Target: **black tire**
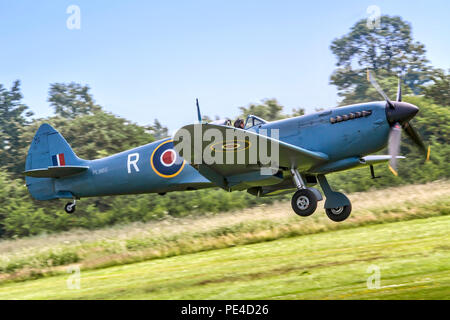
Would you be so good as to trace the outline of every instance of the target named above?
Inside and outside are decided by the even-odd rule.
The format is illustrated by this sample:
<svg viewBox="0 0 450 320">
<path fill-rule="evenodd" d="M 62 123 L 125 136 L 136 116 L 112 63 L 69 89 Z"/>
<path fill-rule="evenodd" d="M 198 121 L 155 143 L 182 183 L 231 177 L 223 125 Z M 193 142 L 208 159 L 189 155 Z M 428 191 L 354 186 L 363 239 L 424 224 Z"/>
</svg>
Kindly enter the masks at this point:
<svg viewBox="0 0 450 320">
<path fill-rule="evenodd" d="M 69 203 L 66 204 L 64 208 L 66 212 L 66 213 L 70 214 L 74 213 L 76 209 L 76 205 L 69 202 Z"/>
<path fill-rule="evenodd" d="M 317 199 L 314 193 L 307 189 L 300 189 L 294 194 L 292 198 L 291 203 L 292 208 L 297 215 L 304 217 L 308 216 L 314 213 L 317 207 Z"/>
<path fill-rule="evenodd" d="M 333 221 L 337 222 L 341 222 L 345 220 L 349 217 L 352 210 L 352 207 L 350 203 L 348 206 L 346 206 L 330 209 L 325 209 L 327 216 Z"/>
</svg>

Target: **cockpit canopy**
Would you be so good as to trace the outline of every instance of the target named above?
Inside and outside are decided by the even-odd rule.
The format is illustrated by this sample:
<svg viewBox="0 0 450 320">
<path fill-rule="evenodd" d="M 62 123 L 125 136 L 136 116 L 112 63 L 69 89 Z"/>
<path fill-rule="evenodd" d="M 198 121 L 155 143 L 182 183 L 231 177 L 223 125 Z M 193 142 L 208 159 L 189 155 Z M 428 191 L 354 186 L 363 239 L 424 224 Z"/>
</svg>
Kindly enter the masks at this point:
<svg viewBox="0 0 450 320">
<path fill-rule="evenodd" d="M 248 115 L 246 119 L 244 129 L 249 129 L 253 127 L 267 123 L 265 120 L 254 115 Z"/>
</svg>

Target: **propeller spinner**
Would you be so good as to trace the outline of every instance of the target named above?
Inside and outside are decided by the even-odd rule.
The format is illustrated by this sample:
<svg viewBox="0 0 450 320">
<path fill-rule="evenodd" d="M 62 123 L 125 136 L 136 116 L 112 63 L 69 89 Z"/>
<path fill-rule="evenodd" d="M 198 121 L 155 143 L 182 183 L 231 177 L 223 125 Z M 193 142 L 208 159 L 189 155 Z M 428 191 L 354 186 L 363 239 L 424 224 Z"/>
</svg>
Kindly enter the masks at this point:
<svg viewBox="0 0 450 320">
<path fill-rule="evenodd" d="M 396 101 L 391 101 L 378 84 L 371 71 L 367 68 L 367 79 L 375 88 L 386 101 L 386 116 L 391 128 L 389 136 L 388 149 L 391 158 L 389 162 L 389 168 L 394 175 L 398 175 L 397 170 L 397 157 L 400 151 L 401 133 L 403 128 L 406 133 L 419 148 L 426 156 L 426 160 L 429 160 L 430 152 L 430 147 L 426 147 L 418 133 L 410 123 L 409 121 L 416 115 L 419 110 L 417 106 L 402 101 L 401 79 L 399 77 Z"/>
</svg>

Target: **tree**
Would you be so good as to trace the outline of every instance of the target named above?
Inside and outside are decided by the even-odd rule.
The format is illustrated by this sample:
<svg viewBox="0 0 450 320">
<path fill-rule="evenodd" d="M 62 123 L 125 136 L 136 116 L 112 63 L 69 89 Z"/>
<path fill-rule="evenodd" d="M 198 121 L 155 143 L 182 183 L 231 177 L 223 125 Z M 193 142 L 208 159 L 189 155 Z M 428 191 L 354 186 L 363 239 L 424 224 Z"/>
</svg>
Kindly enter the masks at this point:
<svg viewBox="0 0 450 320">
<path fill-rule="evenodd" d="M 301 116 L 305 114 L 305 109 L 303 108 L 299 108 L 295 109 L 296 108 L 292 109 L 292 113 L 291 116 L 294 117 Z"/>
<path fill-rule="evenodd" d="M 280 112 L 283 110 L 283 106 L 280 105 L 277 100 L 273 98 L 274 99 L 268 99 L 262 100 L 262 104 L 251 104 L 247 107 L 238 107 L 241 111 L 242 115 L 241 116 L 245 118 L 251 114 L 262 118 L 269 121 L 277 120 L 282 119 L 287 117 Z"/>
<path fill-rule="evenodd" d="M 301 116 L 305 114 L 305 109 L 300 107 L 298 108 L 293 108 L 291 114 L 286 114 L 282 113 L 283 109 L 283 105 L 282 107 L 275 98 L 270 99 L 265 99 L 259 104 L 251 104 L 247 107 L 238 107 L 241 111 L 240 117 L 246 118 L 249 115 L 254 115 L 262 118 L 268 121 L 271 121 L 283 119 L 290 117 L 294 117 Z"/>
<path fill-rule="evenodd" d="M 9 91 L 0 84 L 0 167 L 4 167 L 9 171 L 18 174 L 24 169 L 18 163 L 23 156 L 21 152 L 25 142 L 19 138 L 25 127 L 29 122 L 29 119 L 33 114 L 26 105 L 21 102 L 23 97 L 20 91 L 20 81 L 16 80 Z"/>
<path fill-rule="evenodd" d="M 95 104 L 92 95 L 89 93 L 90 87 L 86 85 L 83 85 L 72 82 L 68 84 L 62 83 L 55 83 L 50 85 L 49 96 L 48 100 L 55 111 L 55 114 L 65 118 L 72 119 L 78 116 L 92 114 L 101 108 Z"/>
<path fill-rule="evenodd" d="M 107 156 L 149 143 L 155 140 L 153 136 L 143 127 L 107 112 L 99 110 L 91 115 L 78 116 L 75 120 L 72 120 L 59 117 L 53 117 L 45 119 L 36 120 L 24 133 L 23 140 L 30 143 L 38 127 L 43 123 L 48 123 L 55 127 L 65 138 L 72 147 L 77 155 L 86 159 L 95 159 Z M 24 149 L 23 155 L 27 153 Z"/>
<path fill-rule="evenodd" d="M 158 119 L 155 119 L 153 125 L 148 127 L 149 132 L 153 135 L 156 140 L 162 139 L 168 136 L 168 128 L 164 126 L 160 123 Z"/>
<path fill-rule="evenodd" d="M 438 69 L 433 72 L 432 78 L 433 84 L 428 86 L 424 87 L 424 92 L 426 97 L 432 99 L 436 104 L 446 106 L 450 106 L 450 68 L 446 73 L 443 69 Z"/>
<path fill-rule="evenodd" d="M 149 143 L 155 140 L 152 134 L 146 128 L 102 110 L 101 106 L 95 104 L 89 86 L 72 82 L 68 84 L 62 83 L 55 83 L 50 85 L 48 102 L 54 107 L 56 116 L 46 119 L 41 119 L 35 122 L 29 129 L 25 135 L 25 140 L 30 141 L 38 127 L 42 122 L 47 122 L 54 126 L 67 140 L 71 144 L 78 156 L 88 159 L 94 159 L 106 156 Z M 166 128 L 161 125 L 156 119 L 158 133 L 162 134 Z"/>
<path fill-rule="evenodd" d="M 338 87 L 338 94 L 344 98 L 341 104 L 360 102 L 366 99 L 370 85 L 366 80 L 365 73 L 367 68 L 374 70 L 378 77 L 392 78 L 391 82 L 400 74 L 405 84 L 416 94 L 422 90 L 421 86 L 429 80 L 429 70 L 428 61 L 425 56 L 425 48 L 423 44 L 413 41 L 411 34 L 411 25 L 398 17 L 392 17 L 384 15 L 380 20 L 380 28 L 369 29 L 365 19 L 358 21 L 351 29 L 349 33 L 333 41 L 330 48 L 337 59 L 337 68 L 331 76 L 330 83 Z"/>
</svg>

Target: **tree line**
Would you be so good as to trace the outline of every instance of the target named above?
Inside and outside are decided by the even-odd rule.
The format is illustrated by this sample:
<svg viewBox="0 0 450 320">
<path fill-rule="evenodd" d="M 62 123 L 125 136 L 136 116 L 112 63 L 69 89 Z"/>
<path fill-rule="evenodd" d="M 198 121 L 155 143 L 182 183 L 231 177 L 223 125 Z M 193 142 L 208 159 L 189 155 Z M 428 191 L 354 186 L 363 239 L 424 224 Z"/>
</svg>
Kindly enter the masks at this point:
<svg viewBox="0 0 450 320">
<path fill-rule="evenodd" d="M 0 83 L 0 237 L 12 237 L 67 230 L 74 228 L 97 228 L 118 223 L 124 223 L 190 215 L 215 213 L 243 208 L 285 199 L 281 196 L 272 198 L 257 198 L 245 192 L 230 193 L 217 189 L 170 193 L 164 196 L 150 194 L 86 199 L 73 216 L 63 212 L 61 200 L 49 201 L 44 205 L 31 199 L 24 185 L 24 178 L 22 174 L 29 145 L 38 127 L 44 122 L 50 123 L 62 134 L 80 157 L 88 159 L 100 158 L 163 138 L 168 135 L 168 129 L 156 119 L 152 125 L 142 126 L 112 114 L 96 103 L 88 85 L 73 83 L 52 83 L 49 89 L 48 102 L 55 114 L 46 118 L 33 118 L 32 108 L 24 104 L 19 79 L 8 88 Z M 330 77 L 330 84 L 335 85 L 341 98 L 340 105 L 381 99 L 378 94 L 365 79 L 365 69 L 370 68 L 376 72 L 380 84 L 389 96 L 394 98 L 399 74 L 404 84 L 405 101 L 409 101 L 420 107 L 420 112 L 413 122 L 432 149 L 432 157 L 430 163 L 424 164 L 422 157 L 406 138 L 402 143 L 402 153 L 408 157 L 398 165 L 400 177 L 393 177 L 384 166 L 375 167 L 384 178 L 372 180 L 366 168 L 329 175 L 334 188 L 349 191 L 361 191 L 369 188 L 428 181 L 448 177 L 450 171 L 449 164 L 450 118 L 448 110 L 450 103 L 450 71 L 433 68 L 427 59 L 424 45 L 412 39 L 410 24 L 397 17 L 382 16 L 379 28 L 369 30 L 363 20 L 357 22 L 347 34 L 333 41 L 330 48 L 337 58 L 336 69 Z M 304 114 L 305 110 L 301 107 L 284 114 L 284 107 L 275 99 L 266 99 L 258 103 L 240 107 L 240 118 L 252 113 L 270 121 Z"/>
</svg>

